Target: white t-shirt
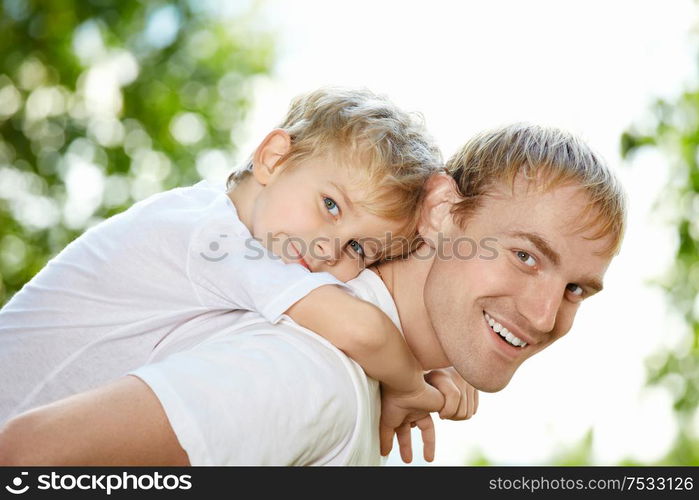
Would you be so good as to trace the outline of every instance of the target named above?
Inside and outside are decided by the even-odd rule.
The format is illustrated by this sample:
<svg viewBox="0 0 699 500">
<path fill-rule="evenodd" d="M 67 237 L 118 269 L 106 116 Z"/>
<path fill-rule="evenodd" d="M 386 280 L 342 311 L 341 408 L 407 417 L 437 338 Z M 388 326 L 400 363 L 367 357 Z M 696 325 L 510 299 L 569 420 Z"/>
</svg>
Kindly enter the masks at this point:
<svg viewBox="0 0 699 500">
<path fill-rule="evenodd" d="M 102 384 L 144 364 L 160 348 L 175 344 L 183 349 L 230 325 L 234 317 L 227 315 L 233 310 L 258 311 L 268 322 L 277 322 L 288 308 L 315 288 L 326 284 L 345 285 L 327 273 L 312 273 L 298 264 L 287 265 L 266 252 L 241 222 L 223 187 L 203 182 L 191 187 L 175 189 L 155 195 L 88 230 L 54 258 L 0 310 L 0 423 L 20 412 Z"/>
<path fill-rule="evenodd" d="M 241 313 L 236 326 L 212 336 L 198 345 L 158 361 L 165 352 L 155 356 L 153 362 L 132 372 L 148 384 L 157 396 L 181 445 L 194 465 L 376 465 L 381 463 L 378 434 L 380 410 L 379 386 L 376 381 L 367 377 L 361 367 L 328 342 L 285 317 L 276 325 L 271 325 L 253 313 Z M 386 287 L 374 272 L 367 270 L 348 283 L 357 296 L 378 306 L 400 327 L 396 306 Z"/>
</svg>

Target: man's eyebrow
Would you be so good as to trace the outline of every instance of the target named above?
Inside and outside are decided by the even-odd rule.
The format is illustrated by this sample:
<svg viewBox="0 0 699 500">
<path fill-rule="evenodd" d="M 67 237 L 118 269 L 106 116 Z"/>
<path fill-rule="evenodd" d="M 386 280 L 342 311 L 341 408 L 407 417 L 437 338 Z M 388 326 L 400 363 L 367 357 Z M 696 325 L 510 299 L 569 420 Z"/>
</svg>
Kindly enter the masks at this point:
<svg viewBox="0 0 699 500">
<path fill-rule="evenodd" d="M 330 181 L 330 184 L 339 192 L 343 199 L 344 204 L 347 206 L 350 211 L 354 211 L 354 206 L 351 200 L 344 189 L 339 185 L 332 181 Z"/>
<path fill-rule="evenodd" d="M 586 286 L 593 290 L 593 293 L 597 293 L 603 290 L 603 286 L 602 281 L 597 278 L 590 278 L 590 279 L 585 281 L 585 282 L 580 283 L 580 285 Z"/>
<path fill-rule="evenodd" d="M 545 256 L 557 267 L 560 263 L 561 259 L 559 254 L 551 248 L 551 246 L 547 240 L 538 234 L 529 232 L 514 231 L 512 232 L 508 232 L 507 235 L 514 237 L 528 240 Z"/>
<path fill-rule="evenodd" d="M 529 241 L 557 267 L 560 263 L 561 259 L 559 254 L 554 250 L 551 247 L 547 240 L 541 236 L 535 233 L 514 231 L 506 233 L 510 236 L 525 239 Z M 593 277 L 576 284 L 588 287 L 595 293 L 602 291 L 603 287 L 602 281 L 599 278 Z"/>
</svg>

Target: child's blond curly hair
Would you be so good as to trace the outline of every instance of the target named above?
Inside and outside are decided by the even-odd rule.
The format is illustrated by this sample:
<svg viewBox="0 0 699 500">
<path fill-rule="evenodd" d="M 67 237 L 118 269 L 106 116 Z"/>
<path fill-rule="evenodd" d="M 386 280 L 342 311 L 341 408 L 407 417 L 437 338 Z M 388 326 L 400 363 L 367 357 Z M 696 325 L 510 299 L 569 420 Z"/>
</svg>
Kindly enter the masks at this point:
<svg viewBox="0 0 699 500">
<path fill-rule="evenodd" d="M 399 246 L 385 249 L 385 257 L 408 253 L 417 243 L 417 224 L 425 181 L 443 167 L 440 151 L 427 132 L 421 114 L 404 112 L 385 97 L 377 95 L 365 89 L 326 87 L 294 98 L 283 122 L 278 126 L 291 136 L 290 151 L 278 162 L 287 164 L 286 169 L 302 162 L 308 157 L 326 156 L 358 173 L 358 184 L 368 188 L 370 195 L 360 203 L 370 213 L 393 220 L 406 221 L 395 242 L 401 241 Z M 251 157 L 243 169 L 232 173 L 227 180 L 229 185 L 240 181 L 250 174 L 252 163 Z"/>
</svg>

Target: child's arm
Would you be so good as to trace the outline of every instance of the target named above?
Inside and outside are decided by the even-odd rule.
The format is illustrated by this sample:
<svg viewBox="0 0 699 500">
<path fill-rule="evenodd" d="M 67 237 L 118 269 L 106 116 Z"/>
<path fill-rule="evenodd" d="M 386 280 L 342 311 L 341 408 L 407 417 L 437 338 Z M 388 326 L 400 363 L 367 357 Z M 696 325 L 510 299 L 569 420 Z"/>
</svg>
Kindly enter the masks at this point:
<svg viewBox="0 0 699 500">
<path fill-rule="evenodd" d="M 425 374 L 425 378 L 428 383 L 438 389 L 445 396 L 445 405 L 439 413 L 440 418 L 458 421 L 470 419 L 476 413 L 479 401 L 478 390 L 465 381 L 457 371 L 452 367 L 446 367 L 448 368 L 436 369 L 430 371 Z"/>
<path fill-rule="evenodd" d="M 384 390 L 402 396 L 416 408 L 428 411 L 437 411 L 441 409 L 444 401 L 440 393 L 426 382 L 421 366 L 412 354 L 399 331 L 389 318 L 378 308 L 372 304 L 352 296 L 338 287 L 330 286 L 323 286 L 314 290 L 287 310 L 287 314 L 299 324 L 319 334 L 360 364 L 367 374 L 381 382 Z"/>
<path fill-rule="evenodd" d="M 382 400 L 380 430 L 379 434 L 381 454 L 386 456 L 390 451 L 394 433 L 398 433 L 401 455 L 404 461 L 409 462 L 412 457 L 409 428 L 416 424 L 422 432 L 424 457 L 428 461 L 433 460 L 435 447 L 434 428 L 429 412 L 441 410 L 445 404 L 445 398 L 438 390 L 426 381 L 422 368 L 411 352 L 395 325 L 380 309 L 333 286 L 323 286 L 313 291 L 290 308 L 286 313 L 299 324 L 321 335 L 361 365 L 367 374 L 381 382 Z"/>
<path fill-rule="evenodd" d="M 400 454 L 404 462 L 409 463 L 412 459 L 412 450 L 410 429 L 416 425 L 422 433 L 424 459 L 429 462 L 434 459 L 435 437 L 435 431 L 431 416 L 428 412 L 407 410 L 414 405 L 399 396 L 384 393 L 382 400 L 380 438 L 381 454 L 385 456 L 391 451 L 394 433 L 396 435 L 400 449 Z M 470 418 L 476 413 L 478 405 L 478 391 L 461 377 L 459 373 L 452 367 L 433 369 L 425 374 L 425 380 L 442 394 L 445 402 L 439 413 L 441 419 L 460 420 L 465 420 Z M 396 426 L 402 417 L 403 423 Z"/>
</svg>

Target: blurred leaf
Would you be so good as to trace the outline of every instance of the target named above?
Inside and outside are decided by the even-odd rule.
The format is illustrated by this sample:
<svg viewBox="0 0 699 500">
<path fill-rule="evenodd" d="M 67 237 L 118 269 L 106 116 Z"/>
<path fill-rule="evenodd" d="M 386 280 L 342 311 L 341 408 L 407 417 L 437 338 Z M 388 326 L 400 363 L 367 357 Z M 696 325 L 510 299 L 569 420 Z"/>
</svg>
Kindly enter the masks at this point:
<svg viewBox="0 0 699 500">
<path fill-rule="evenodd" d="M 620 147 L 623 157 L 631 158 L 633 153 L 643 147 L 652 147 L 664 156 L 673 169 L 668 187 L 658 204 L 675 211 L 675 224 L 678 244 L 674 262 L 662 282 L 662 287 L 670 304 L 688 324 L 686 337 L 675 348 L 654 354 L 647 362 L 648 384 L 666 387 L 673 398 L 673 406 L 679 430 L 678 437 L 671 451 L 660 463 L 678 465 L 699 465 L 699 438 L 693 421 L 698 418 L 699 396 L 699 288 L 699 88 L 691 88 L 675 99 L 657 101 L 653 106 L 654 122 L 644 127 L 633 127 L 622 135 Z"/>
<path fill-rule="evenodd" d="M 222 14 L 226 2 L 110 0 L 75 1 L 0 0 L 0 257 L 0 305 L 5 302 L 54 255 L 89 226 L 119 212 L 152 193 L 198 181 L 206 152 L 218 151 L 231 171 L 238 146 L 235 141 L 250 105 L 252 82 L 260 75 L 268 75 L 275 58 L 272 36 L 248 27 L 257 26 L 258 4 L 254 2 L 237 3 L 235 18 Z"/>
<path fill-rule="evenodd" d="M 553 458 L 552 463 L 563 466 L 570 466 L 593 463 L 592 456 L 592 449 L 594 434 L 593 430 L 589 429 L 585 435 L 577 444 L 570 448 L 560 452 Z"/>
</svg>

